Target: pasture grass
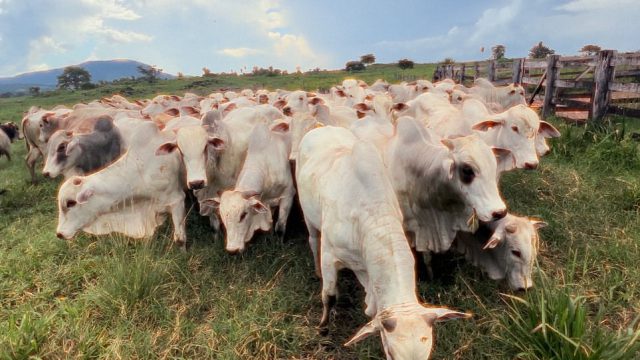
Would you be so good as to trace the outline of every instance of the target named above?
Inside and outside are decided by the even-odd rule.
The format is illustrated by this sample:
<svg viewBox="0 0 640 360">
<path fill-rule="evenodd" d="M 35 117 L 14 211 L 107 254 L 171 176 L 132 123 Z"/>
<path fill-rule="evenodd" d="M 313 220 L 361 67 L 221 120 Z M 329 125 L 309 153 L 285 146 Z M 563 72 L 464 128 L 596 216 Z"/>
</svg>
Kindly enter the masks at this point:
<svg viewBox="0 0 640 360">
<path fill-rule="evenodd" d="M 185 254 L 171 247 L 171 226 L 162 226 L 151 240 L 134 240 L 119 236 L 81 236 L 69 242 L 55 238 L 57 212 L 55 199 L 60 180 L 41 179 L 40 185 L 30 185 L 24 163 L 25 147 L 23 142 L 13 144 L 14 161 L 0 160 L 0 188 L 7 192 L 0 196 L 0 359 L 54 358 L 98 358 L 333 359 L 383 359 L 379 337 L 372 337 L 348 349 L 342 346 L 367 320 L 363 313 L 364 292 L 350 272 L 341 273 L 337 310 L 327 336 L 320 335 L 316 328 L 321 312 L 320 283 L 315 277 L 310 252 L 303 234 L 294 230 L 284 241 L 270 235 L 258 236 L 243 255 L 227 256 L 221 239 L 212 233 L 205 220 L 190 210 L 187 226 L 190 248 Z M 637 143 L 628 136 L 637 125 L 631 120 L 615 117 L 613 125 L 585 128 L 570 126 L 552 119 L 564 136 L 552 142 L 552 153 L 543 159 L 538 171 L 509 173 L 502 177 L 501 190 L 513 213 L 544 218 L 550 225 L 541 230 L 541 245 L 535 289 L 523 294 L 512 294 L 503 283 L 493 282 L 458 256 L 447 255 L 434 258 L 434 281 L 419 281 L 419 295 L 427 302 L 473 312 L 474 318 L 438 324 L 434 359 L 639 359 L 638 349 L 640 302 L 640 163 Z M 93 90 L 0 100 L 0 119 L 17 121 L 30 105 L 72 104 L 108 95 L 114 88 L 99 88 Z M 134 97 L 148 97 L 157 92 L 180 93 L 202 78 L 162 82 L 149 86 L 136 84 Z M 304 78 L 306 89 L 337 83 L 348 74 L 339 72 Z M 275 87 L 298 88 L 294 75 L 281 78 L 264 78 Z M 243 84 L 214 83 L 198 90 L 204 92 L 220 86 L 263 86 L 257 79 L 242 79 Z M 370 69 L 356 76 L 371 81 L 380 76 Z M 384 69 L 392 82 L 395 69 Z"/>
</svg>

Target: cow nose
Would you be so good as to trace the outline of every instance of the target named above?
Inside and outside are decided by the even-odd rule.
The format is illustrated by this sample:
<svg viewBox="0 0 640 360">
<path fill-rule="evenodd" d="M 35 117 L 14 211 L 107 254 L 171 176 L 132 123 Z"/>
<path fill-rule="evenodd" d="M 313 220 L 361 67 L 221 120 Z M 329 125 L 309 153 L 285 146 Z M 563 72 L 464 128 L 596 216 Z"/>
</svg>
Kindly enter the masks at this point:
<svg viewBox="0 0 640 360">
<path fill-rule="evenodd" d="M 522 294 L 526 293 L 528 289 L 524 287 L 520 287 L 516 289 L 516 292 Z"/>
<path fill-rule="evenodd" d="M 502 210 L 493 212 L 492 215 L 494 221 L 497 220 L 501 219 L 505 217 L 507 213 L 507 210 L 505 209 Z"/>
<path fill-rule="evenodd" d="M 234 256 L 240 254 L 240 249 L 233 249 L 231 250 L 227 250 L 227 251 L 229 254 Z"/>
<path fill-rule="evenodd" d="M 528 170 L 533 170 L 537 168 L 538 164 L 539 163 L 525 163 L 524 168 Z"/>
<path fill-rule="evenodd" d="M 64 239 L 64 237 L 62 233 L 58 232 L 56 234 L 57 238 L 62 239 Z"/>
<path fill-rule="evenodd" d="M 44 171 L 43 176 L 49 178 L 50 177 L 50 173 L 49 172 L 45 172 Z"/>
<path fill-rule="evenodd" d="M 204 187 L 204 180 L 198 180 L 194 181 L 190 181 L 189 184 L 189 188 L 195 190 L 200 189 Z"/>
</svg>

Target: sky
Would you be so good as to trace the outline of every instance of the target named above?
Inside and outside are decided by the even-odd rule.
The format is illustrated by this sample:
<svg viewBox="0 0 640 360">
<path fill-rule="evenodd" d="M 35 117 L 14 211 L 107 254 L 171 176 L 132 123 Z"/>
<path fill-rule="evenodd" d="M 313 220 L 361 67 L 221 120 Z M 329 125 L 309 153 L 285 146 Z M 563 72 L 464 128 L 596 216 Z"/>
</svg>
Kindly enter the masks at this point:
<svg viewBox="0 0 640 360">
<path fill-rule="evenodd" d="M 640 51 L 640 0 L 468 0 L 446 1 L 412 0 L 403 1 L 301 0 L 0 0 L 0 77 L 76 64 L 90 60 L 131 59 L 158 66 L 171 74 L 200 75 L 204 66 L 214 72 L 249 71 L 255 66 L 294 70 L 299 67 L 304 71 L 315 68 L 340 69 L 348 61 L 357 59 L 364 54 L 373 53 L 379 63 L 391 63 L 405 57 L 418 62 L 437 62 L 449 56 L 460 61 L 487 59 L 491 54 L 491 47 L 497 44 L 506 46 L 506 57 L 525 57 L 532 46 L 541 41 L 559 54 L 575 55 L 584 44 L 596 44 L 603 48 L 630 51 Z"/>
</svg>

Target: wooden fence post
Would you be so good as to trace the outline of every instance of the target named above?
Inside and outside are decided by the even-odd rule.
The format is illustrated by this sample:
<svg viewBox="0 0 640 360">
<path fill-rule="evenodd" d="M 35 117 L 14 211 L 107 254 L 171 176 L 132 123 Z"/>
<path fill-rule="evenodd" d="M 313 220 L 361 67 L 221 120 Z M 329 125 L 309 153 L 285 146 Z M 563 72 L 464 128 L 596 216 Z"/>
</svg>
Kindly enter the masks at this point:
<svg viewBox="0 0 640 360">
<path fill-rule="evenodd" d="M 460 84 L 464 84 L 465 78 L 465 71 L 466 65 L 464 64 L 461 65 L 459 81 Z"/>
<path fill-rule="evenodd" d="M 542 111 L 542 117 L 546 118 L 552 114 L 555 110 L 554 105 L 555 82 L 557 78 L 558 72 L 557 62 L 560 58 L 560 55 L 549 55 L 547 58 L 546 83 L 545 89 L 545 93 Z"/>
<path fill-rule="evenodd" d="M 615 68 L 613 65 L 613 60 L 617 52 L 613 50 L 604 50 L 599 52 L 596 58 L 594 73 L 594 84 L 592 98 L 591 120 L 598 121 L 606 116 L 610 100 L 609 83 L 613 81 L 615 73 Z"/>
<path fill-rule="evenodd" d="M 494 82 L 496 79 L 496 61 L 492 59 L 493 60 L 489 60 L 488 65 L 488 80 L 492 82 Z"/>
<path fill-rule="evenodd" d="M 479 63 L 477 62 L 475 62 L 474 67 L 474 76 L 473 80 L 475 81 L 479 76 L 480 69 L 479 67 Z"/>
<path fill-rule="evenodd" d="M 524 67 L 524 63 L 525 59 L 524 58 L 520 58 L 518 59 L 514 59 L 513 66 L 513 70 L 512 83 L 516 84 L 520 84 L 522 81 Z"/>
</svg>

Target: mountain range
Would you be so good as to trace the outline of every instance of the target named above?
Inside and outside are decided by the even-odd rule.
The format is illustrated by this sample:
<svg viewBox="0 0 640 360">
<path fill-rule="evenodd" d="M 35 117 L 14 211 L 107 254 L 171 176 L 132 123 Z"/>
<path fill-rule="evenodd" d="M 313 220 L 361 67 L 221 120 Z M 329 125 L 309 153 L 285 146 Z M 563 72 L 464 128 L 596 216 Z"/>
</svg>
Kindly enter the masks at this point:
<svg viewBox="0 0 640 360">
<path fill-rule="evenodd" d="M 137 68 L 139 66 L 150 66 L 134 60 L 122 59 L 112 60 L 88 61 L 74 66 L 82 67 L 91 74 L 91 81 L 95 83 L 102 81 L 111 81 L 123 78 L 136 77 L 141 76 Z M 63 73 L 64 68 L 57 68 L 48 70 L 25 73 L 11 77 L 6 77 L 0 78 L 0 93 L 28 91 L 29 88 L 35 86 L 40 87 L 41 91 L 55 89 L 57 84 L 57 77 Z M 158 76 L 162 79 L 170 79 L 176 76 L 163 72 Z"/>
</svg>

